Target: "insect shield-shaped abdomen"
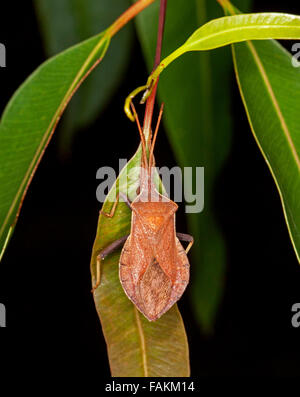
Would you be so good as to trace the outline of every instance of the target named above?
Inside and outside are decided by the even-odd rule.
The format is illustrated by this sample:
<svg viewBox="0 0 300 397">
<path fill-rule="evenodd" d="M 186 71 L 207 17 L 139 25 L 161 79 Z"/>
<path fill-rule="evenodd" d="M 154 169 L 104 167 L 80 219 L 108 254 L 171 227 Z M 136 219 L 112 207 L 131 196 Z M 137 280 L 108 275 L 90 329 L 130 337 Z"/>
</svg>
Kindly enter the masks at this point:
<svg viewBox="0 0 300 397">
<path fill-rule="evenodd" d="M 153 321 L 157 319 L 169 309 L 182 295 L 189 281 L 189 263 L 185 251 L 176 236 L 175 229 L 175 213 L 178 207 L 174 202 L 160 195 L 150 183 L 153 202 L 148 200 L 144 188 L 132 204 L 132 215 L 131 232 L 123 248 L 120 259 L 120 279 L 125 292 L 132 301 L 148 320 Z"/>
</svg>

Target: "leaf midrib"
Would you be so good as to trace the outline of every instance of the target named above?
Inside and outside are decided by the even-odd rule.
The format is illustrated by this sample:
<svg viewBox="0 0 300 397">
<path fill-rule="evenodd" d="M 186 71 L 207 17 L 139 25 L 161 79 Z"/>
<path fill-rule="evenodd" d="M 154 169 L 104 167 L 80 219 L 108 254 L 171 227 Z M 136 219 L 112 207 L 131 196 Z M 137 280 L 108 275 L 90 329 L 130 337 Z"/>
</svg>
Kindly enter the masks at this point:
<svg viewBox="0 0 300 397">
<path fill-rule="evenodd" d="M 140 315 L 136 307 L 134 305 L 134 309 L 136 320 L 138 331 L 138 332 L 140 339 L 140 345 L 142 357 L 142 362 L 144 374 L 145 377 L 148 377 L 148 366 L 147 362 L 146 345 L 145 337 L 141 322 L 140 317 Z"/>
</svg>

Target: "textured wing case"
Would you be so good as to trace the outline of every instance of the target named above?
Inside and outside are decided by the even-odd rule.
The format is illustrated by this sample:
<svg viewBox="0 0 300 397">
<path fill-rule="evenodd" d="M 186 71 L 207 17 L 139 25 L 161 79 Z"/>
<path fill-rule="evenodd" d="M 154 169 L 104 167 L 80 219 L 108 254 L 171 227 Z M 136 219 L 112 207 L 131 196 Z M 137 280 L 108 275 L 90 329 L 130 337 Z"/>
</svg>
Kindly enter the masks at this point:
<svg viewBox="0 0 300 397">
<path fill-rule="evenodd" d="M 121 254 L 119 268 L 120 279 L 125 292 L 127 295 L 137 307 L 150 321 L 154 321 L 167 311 L 182 295 L 189 281 L 189 262 L 184 249 L 175 234 L 175 212 L 177 208 L 176 204 L 172 202 L 160 203 L 135 203 L 132 215 L 132 228 L 131 233 L 124 246 Z"/>
</svg>

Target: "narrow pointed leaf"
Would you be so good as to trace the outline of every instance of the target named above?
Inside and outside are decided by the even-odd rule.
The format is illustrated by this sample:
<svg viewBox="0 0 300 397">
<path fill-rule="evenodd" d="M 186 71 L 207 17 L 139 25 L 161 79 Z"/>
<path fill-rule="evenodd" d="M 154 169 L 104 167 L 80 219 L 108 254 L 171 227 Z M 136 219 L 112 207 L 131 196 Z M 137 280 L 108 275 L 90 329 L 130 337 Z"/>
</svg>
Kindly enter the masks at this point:
<svg viewBox="0 0 300 397">
<path fill-rule="evenodd" d="M 156 377 L 189 376 L 189 356 L 187 340 L 183 323 L 176 304 L 156 322 L 149 322 L 136 308 L 127 297 L 121 285 L 119 278 L 119 263 L 120 251 L 107 256 L 101 264 L 101 283 L 94 293 L 95 304 L 101 323 L 107 345 L 109 362 L 112 376 L 129 377 Z M 96 258 L 101 250 L 117 239 L 122 237 L 130 232 L 131 213 L 125 203 L 119 202 L 115 214 L 111 219 L 100 214 L 95 242 L 94 244 L 91 263 L 92 283 L 95 284 L 96 276 Z M 132 200 L 136 197 L 136 190 L 139 185 L 139 174 L 137 168 L 140 163 L 140 149 L 122 171 L 117 181 L 110 191 L 102 208 L 103 212 L 110 212 L 113 200 L 116 194 L 116 186 Z"/>
<path fill-rule="evenodd" d="M 65 51 L 41 65 L 25 82 L 16 92 L 8 104 L 2 116 L 0 127 L 0 250 L 2 254 L 14 227 L 20 206 L 28 185 L 54 130 L 55 126 L 78 84 L 85 74 L 94 63 L 105 54 L 109 41 L 109 37 L 102 33 L 90 39 Z"/>
<path fill-rule="evenodd" d="M 207 333 L 212 332 L 219 303 L 222 297 L 226 259 L 226 252 L 224 240 L 213 213 L 213 192 L 215 180 L 229 151 L 231 130 L 230 105 L 230 90 L 232 63 L 229 49 L 219 49 L 218 51 L 197 53 L 181 58 L 180 62 L 175 62 L 166 74 L 162 74 L 158 89 L 160 99 L 165 105 L 163 122 L 179 166 L 205 166 L 205 206 L 201 213 L 187 215 L 189 231 L 195 238 L 195 243 L 192 249 L 191 278 L 189 289 L 196 317 L 203 331 Z M 169 54 L 184 41 L 186 37 L 198 27 L 211 19 L 222 15 L 222 9 L 216 2 L 209 0 L 190 0 L 187 5 L 186 0 L 174 0 L 168 4 L 163 45 L 163 54 Z M 157 21 L 158 4 L 153 4 L 135 19 L 138 33 L 149 71 L 151 71 L 155 47 L 157 26 L 152 21 Z M 239 0 L 239 5 L 245 8 L 249 6 L 249 0 Z M 176 25 L 176 34 L 173 33 Z M 178 204 L 184 206 L 184 202 Z"/>
<path fill-rule="evenodd" d="M 298 38 L 300 33 L 300 20 L 299 16 L 280 13 L 255 13 L 251 14 L 244 14 L 224 17 L 210 22 L 200 28 L 188 39 L 184 45 L 184 51 L 195 51 L 216 48 L 232 43 L 243 41 L 251 39 L 256 40 L 270 38 L 276 38 L 289 39 Z"/>
<path fill-rule="evenodd" d="M 232 49 L 236 75 L 241 95 L 252 131 L 256 141 L 265 159 L 274 179 L 279 192 L 290 237 L 298 259 L 300 262 L 300 126 L 299 122 L 300 106 L 300 69 L 293 66 L 292 57 L 277 41 L 269 40 L 270 41 L 253 42 L 251 41 L 233 45 Z M 238 12 L 228 2 L 224 2 L 230 6 L 225 8 L 227 12 Z"/>
</svg>

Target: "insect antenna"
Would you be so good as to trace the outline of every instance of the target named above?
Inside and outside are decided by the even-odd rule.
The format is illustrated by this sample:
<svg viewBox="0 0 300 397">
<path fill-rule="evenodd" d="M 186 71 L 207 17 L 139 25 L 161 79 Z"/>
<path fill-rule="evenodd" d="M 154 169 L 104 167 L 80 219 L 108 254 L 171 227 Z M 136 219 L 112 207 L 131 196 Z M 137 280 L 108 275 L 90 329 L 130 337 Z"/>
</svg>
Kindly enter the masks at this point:
<svg viewBox="0 0 300 397">
<path fill-rule="evenodd" d="M 153 167 L 154 160 L 153 156 L 154 148 L 157 136 L 158 131 L 160 124 L 163 112 L 164 107 L 164 103 L 161 104 L 161 105 L 159 114 L 155 130 L 151 144 L 149 158 L 149 170 L 150 172 L 152 165 Z"/>
<path fill-rule="evenodd" d="M 142 149 L 142 156 L 143 164 L 144 168 L 146 168 L 148 164 L 146 150 L 146 142 L 144 134 L 142 130 L 138 116 L 134 105 L 132 101 L 130 103 L 138 128 L 139 134 L 140 134 Z"/>
</svg>

